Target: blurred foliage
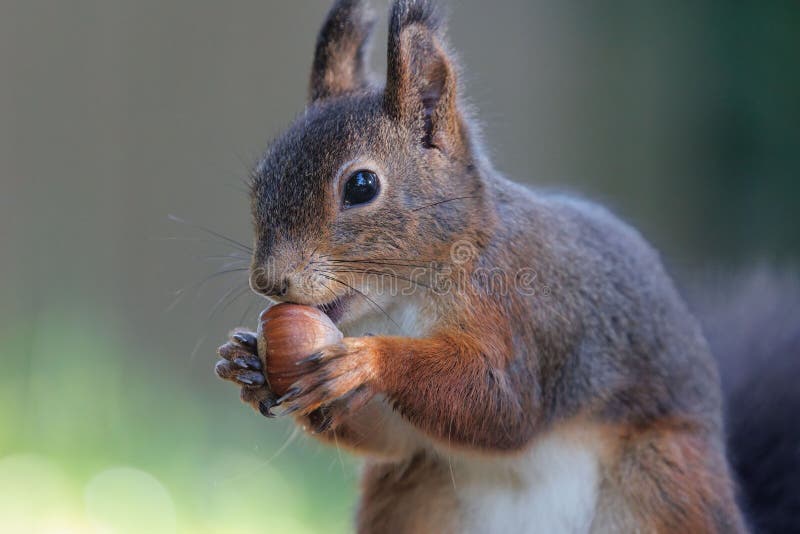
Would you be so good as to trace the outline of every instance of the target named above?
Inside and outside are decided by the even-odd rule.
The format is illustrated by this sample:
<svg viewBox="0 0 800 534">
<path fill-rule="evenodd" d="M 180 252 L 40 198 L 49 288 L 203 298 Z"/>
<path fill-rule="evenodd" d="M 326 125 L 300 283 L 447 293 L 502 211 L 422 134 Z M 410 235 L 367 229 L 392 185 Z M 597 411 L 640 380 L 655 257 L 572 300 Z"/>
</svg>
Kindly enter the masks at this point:
<svg viewBox="0 0 800 534">
<path fill-rule="evenodd" d="M 87 318 L 57 311 L 45 313 L 34 324 L 10 325 L 3 335 L 3 348 L 23 357 L 6 360 L 0 380 L 0 530 L 5 533 L 24 532 L 60 533 L 65 532 L 347 532 L 352 513 L 354 490 L 353 462 L 344 455 L 321 454 L 318 447 L 297 435 L 286 422 L 269 422 L 242 405 L 208 402 L 190 381 L 177 374 L 165 374 L 155 361 L 125 350 L 114 336 L 93 327 Z"/>
</svg>

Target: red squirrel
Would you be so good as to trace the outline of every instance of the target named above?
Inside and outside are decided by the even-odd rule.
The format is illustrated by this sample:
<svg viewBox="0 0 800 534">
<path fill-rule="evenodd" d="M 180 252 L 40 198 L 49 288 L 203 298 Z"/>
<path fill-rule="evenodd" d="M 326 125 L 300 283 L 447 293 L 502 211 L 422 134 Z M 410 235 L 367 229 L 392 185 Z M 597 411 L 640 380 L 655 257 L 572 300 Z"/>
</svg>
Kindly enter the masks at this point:
<svg viewBox="0 0 800 534">
<path fill-rule="evenodd" d="M 314 306 L 324 311 L 346 335 L 342 341 L 309 356 L 313 365 L 279 398 L 268 389 L 253 334 L 239 329 L 220 350 L 216 374 L 241 386 L 241 398 L 267 417 L 277 405 L 316 437 L 346 447 L 366 459 L 356 523 L 358 532 L 650 532 L 733 533 L 746 531 L 734 494 L 723 438 L 718 373 L 705 338 L 661 264 L 658 254 L 635 230 L 601 207 L 583 200 L 537 191 L 511 182 L 491 166 L 460 93 L 457 67 L 445 41 L 443 19 L 431 1 L 396 0 L 391 7 L 386 81 L 382 85 L 370 78 L 364 56 L 374 21 L 359 0 L 337 0 L 318 34 L 306 110 L 269 148 L 252 174 L 251 203 L 255 235 L 250 286 L 272 300 Z M 377 287 L 389 277 L 402 291 Z"/>
</svg>

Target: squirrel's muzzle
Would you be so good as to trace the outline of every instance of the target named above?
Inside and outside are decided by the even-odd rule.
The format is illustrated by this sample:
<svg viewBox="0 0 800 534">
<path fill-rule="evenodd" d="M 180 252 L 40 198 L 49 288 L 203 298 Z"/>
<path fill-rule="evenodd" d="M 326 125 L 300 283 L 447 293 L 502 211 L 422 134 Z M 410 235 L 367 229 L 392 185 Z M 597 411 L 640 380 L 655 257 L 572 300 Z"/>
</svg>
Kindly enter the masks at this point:
<svg viewBox="0 0 800 534">
<path fill-rule="evenodd" d="M 271 298 L 282 298 L 288 293 L 290 286 L 290 281 L 288 277 L 278 273 L 270 273 L 269 270 L 261 267 L 257 267 L 252 269 L 249 281 L 251 289 L 255 292 Z"/>
</svg>

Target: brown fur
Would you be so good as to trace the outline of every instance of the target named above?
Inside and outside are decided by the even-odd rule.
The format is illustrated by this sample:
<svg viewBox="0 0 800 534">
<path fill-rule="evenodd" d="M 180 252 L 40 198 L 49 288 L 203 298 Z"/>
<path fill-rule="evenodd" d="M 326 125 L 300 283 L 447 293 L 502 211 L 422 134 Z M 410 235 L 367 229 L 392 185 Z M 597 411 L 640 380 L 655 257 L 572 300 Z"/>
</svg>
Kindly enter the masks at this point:
<svg viewBox="0 0 800 534">
<path fill-rule="evenodd" d="M 422 534 L 426 533 L 453 534 L 460 532 L 459 524 L 454 520 L 451 512 L 458 504 L 455 496 L 452 491 L 451 481 L 446 465 L 420 453 L 407 460 L 397 463 L 376 463 L 368 466 L 362 480 L 362 502 L 358 512 L 357 523 L 357 532 L 389 532 L 401 534 Z"/>
<path fill-rule="evenodd" d="M 370 26 L 356 1 L 337 1 L 320 33 L 311 80 L 311 102 L 303 115 L 271 146 L 253 175 L 252 204 L 256 235 L 252 286 L 276 298 L 275 287 L 288 288 L 279 298 L 309 305 L 323 305 L 333 296 L 349 299 L 343 329 L 401 306 L 417 306 L 420 325 L 414 335 L 351 337 L 322 351 L 316 367 L 301 378 L 282 406 L 321 437 L 381 460 L 367 468 L 358 528 L 365 532 L 427 532 L 426 516 L 450 509 L 441 529 L 462 529 L 456 496 L 435 490 L 447 483 L 445 463 L 431 449 L 484 458 L 520 458 L 543 437 L 570 421 L 605 428 L 602 474 L 595 529 L 618 527 L 643 532 L 735 532 L 744 530 L 733 499 L 721 437 L 720 402 L 716 371 L 702 334 L 661 266 L 658 256 L 636 232 L 601 208 L 579 200 L 534 192 L 507 181 L 487 162 L 459 98 L 457 72 L 444 43 L 441 20 L 430 2 L 399 0 L 394 3 L 390 24 L 386 87 L 371 87 L 364 76 L 363 53 Z M 342 181 L 359 167 L 372 169 L 381 177 L 381 194 L 370 204 L 347 210 L 341 208 Z M 235 381 L 253 370 L 236 369 L 254 351 L 235 340 L 221 348 L 220 376 Z M 390 270 L 417 294 L 403 298 L 375 293 L 365 275 Z M 535 275 L 534 292 L 498 291 L 483 274 L 490 271 L 513 278 L 523 271 Z M 427 275 L 445 265 L 448 291 L 409 282 L 414 266 L 428 264 Z M 242 398 L 267 414 L 276 400 L 265 386 L 244 383 Z M 469 243 L 466 261 L 453 261 L 453 246 Z"/>
<path fill-rule="evenodd" d="M 366 50 L 375 22 L 361 7 L 359 0 L 343 0 L 337 3 L 337 9 L 331 10 L 320 31 L 316 46 L 312 74 L 309 87 L 309 101 L 313 101 L 337 96 L 366 88 L 368 84 L 366 65 Z"/>
<path fill-rule="evenodd" d="M 745 528 L 735 505 L 726 462 L 714 444 L 716 438 L 708 435 L 693 423 L 663 420 L 643 428 L 622 427 L 609 430 L 609 441 L 614 444 L 613 453 L 607 458 L 603 492 L 608 506 L 615 506 L 614 501 L 633 503 L 628 519 L 639 531 L 664 533 L 679 532 L 743 532 Z"/>
</svg>

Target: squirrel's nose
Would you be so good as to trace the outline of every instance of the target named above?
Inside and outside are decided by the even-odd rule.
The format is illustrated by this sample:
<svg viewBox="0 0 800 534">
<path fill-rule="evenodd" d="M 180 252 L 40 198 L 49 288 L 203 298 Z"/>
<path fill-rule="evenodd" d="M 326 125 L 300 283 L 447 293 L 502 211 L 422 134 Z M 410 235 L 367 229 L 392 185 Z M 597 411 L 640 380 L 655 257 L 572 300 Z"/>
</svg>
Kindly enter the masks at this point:
<svg viewBox="0 0 800 534">
<path fill-rule="evenodd" d="M 285 296 L 289 290 L 290 282 L 288 277 L 271 277 L 260 270 L 255 270 L 250 277 L 250 286 L 255 292 L 269 297 L 278 298 Z"/>
</svg>

